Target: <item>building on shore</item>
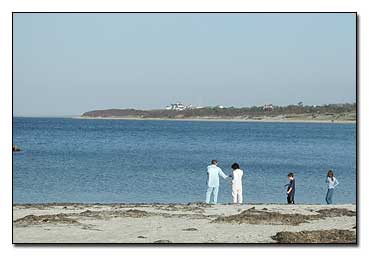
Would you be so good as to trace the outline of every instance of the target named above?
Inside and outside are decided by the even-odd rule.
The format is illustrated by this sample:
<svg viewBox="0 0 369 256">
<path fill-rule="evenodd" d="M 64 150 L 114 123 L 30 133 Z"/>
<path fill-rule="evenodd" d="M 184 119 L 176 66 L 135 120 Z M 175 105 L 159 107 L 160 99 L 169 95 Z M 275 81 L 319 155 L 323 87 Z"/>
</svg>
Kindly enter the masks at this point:
<svg viewBox="0 0 369 256">
<path fill-rule="evenodd" d="M 185 106 L 185 105 L 179 102 L 175 103 L 170 105 L 171 106 L 166 106 L 166 110 L 170 110 L 181 111 L 192 108 L 192 105 Z"/>
<path fill-rule="evenodd" d="M 272 111 L 273 109 L 273 105 L 271 104 L 266 104 L 263 106 L 263 110 L 266 111 Z"/>
<path fill-rule="evenodd" d="M 191 109 L 211 108 L 215 108 L 222 109 L 226 108 L 226 107 L 222 105 L 218 105 L 214 107 L 210 106 L 209 107 L 195 106 L 191 105 L 193 104 L 185 105 L 179 102 L 168 105 L 168 106 L 165 107 L 166 110 L 181 111 Z"/>
</svg>

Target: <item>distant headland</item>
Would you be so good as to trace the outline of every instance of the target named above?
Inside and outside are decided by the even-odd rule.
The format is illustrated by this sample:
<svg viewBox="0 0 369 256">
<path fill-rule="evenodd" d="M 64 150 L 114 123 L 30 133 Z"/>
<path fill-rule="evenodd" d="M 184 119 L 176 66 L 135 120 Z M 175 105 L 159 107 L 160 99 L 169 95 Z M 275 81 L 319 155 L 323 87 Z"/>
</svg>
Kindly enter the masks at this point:
<svg viewBox="0 0 369 256">
<path fill-rule="evenodd" d="M 305 105 L 301 102 L 295 105 L 281 106 L 266 104 L 262 106 L 242 107 L 241 108 L 220 106 L 194 107 L 191 105 L 185 105 L 181 103 L 175 103 L 162 109 L 147 110 L 131 109 L 115 109 L 95 110 L 83 113 L 79 118 L 94 119 L 132 119 L 155 120 L 203 120 L 226 121 L 242 121 L 299 122 L 323 122 L 356 123 L 356 103 L 333 104 L 317 105 Z"/>
</svg>

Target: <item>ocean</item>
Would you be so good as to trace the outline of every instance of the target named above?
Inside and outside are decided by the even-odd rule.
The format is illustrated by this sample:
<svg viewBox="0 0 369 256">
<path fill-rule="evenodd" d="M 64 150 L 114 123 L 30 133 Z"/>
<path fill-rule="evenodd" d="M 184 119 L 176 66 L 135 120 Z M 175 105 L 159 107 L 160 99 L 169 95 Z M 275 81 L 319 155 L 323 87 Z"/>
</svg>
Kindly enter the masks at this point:
<svg viewBox="0 0 369 256">
<path fill-rule="evenodd" d="M 28 118 L 14 117 L 13 122 L 13 142 L 23 150 L 18 153 L 13 153 L 13 203 L 39 203 L 62 202 L 97 203 L 183 203 L 204 201 L 206 189 L 206 168 L 212 159 L 217 159 L 221 168 L 227 174 L 231 174 L 231 163 L 238 162 L 244 171 L 243 192 L 245 203 L 285 203 L 287 178 L 288 172 L 294 172 L 296 177 L 296 203 L 325 203 L 326 186 L 325 181 L 328 169 L 333 169 L 336 177 L 340 183 L 334 193 L 334 203 L 356 203 L 356 124 L 320 123 L 291 123 L 200 121 L 128 120 L 95 120 L 64 118 Z M 218 202 L 223 203 L 231 202 L 231 187 L 228 181 L 221 179 Z"/>
</svg>

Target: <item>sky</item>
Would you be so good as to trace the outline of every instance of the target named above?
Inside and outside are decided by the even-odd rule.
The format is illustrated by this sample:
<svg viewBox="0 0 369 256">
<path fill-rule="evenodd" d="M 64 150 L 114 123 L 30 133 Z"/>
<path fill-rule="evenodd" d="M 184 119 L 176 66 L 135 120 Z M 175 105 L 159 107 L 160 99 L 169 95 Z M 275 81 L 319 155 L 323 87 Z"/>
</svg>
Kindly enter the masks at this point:
<svg viewBox="0 0 369 256">
<path fill-rule="evenodd" d="M 259 14 L 255 13 L 229 14 L 210 13 L 198 14 L 121 13 L 111 14 L 86 14 L 18 13 L 13 16 L 13 115 L 18 116 L 74 116 L 90 110 L 116 108 L 159 109 L 177 101 L 196 106 L 212 106 L 219 105 L 241 107 L 269 104 L 282 105 L 296 104 L 301 101 L 307 105 L 356 102 L 356 15 L 347 13 L 335 14 Z"/>
</svg>

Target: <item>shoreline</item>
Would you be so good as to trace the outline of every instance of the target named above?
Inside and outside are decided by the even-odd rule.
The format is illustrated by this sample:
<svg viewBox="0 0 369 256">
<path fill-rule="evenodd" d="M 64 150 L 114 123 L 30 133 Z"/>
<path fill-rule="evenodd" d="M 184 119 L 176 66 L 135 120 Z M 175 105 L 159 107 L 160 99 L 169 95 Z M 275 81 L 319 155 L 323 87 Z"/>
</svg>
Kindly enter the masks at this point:
<svg viewBox="0 0 369 256">
<path fill-rule="evenodd" d="M 209 205 L 204 202 L 200 201 L 195 201 L 193 202 L 179 203 L 175 202 L 171 203 L 151 202 L 137 202 L 133 203 L 127 202 L 115 202 L 109 203 L 101 202 L 103 203 L 97 202 L 54 202 L 32 203 L 13 203 L 12 205 L 13 207 L 32 206 L 38 207 L 57 206 L 71 206 L 75 205 L 82 206 L 87 206 L 91 205 L 98 206 L 112 206 L 116 205 L 123 206 L 137 206 L 148 205 L 153 206 L 174 205 L 178 206 L 199 205 Z M 284 205 L 289 205 L 286 203 L 270 203 L 254 202 L 250 202 L 239 204 L 235 204 L 230 202 L 228 203 L 218 203 L 214 205 L 223 206 L 230 206 L 239 205 L 244 206 L 253 205 L 251 206 L 260 205 L 268 205 L 272 206 L 275 205 L 279 206 Z M 324 203 L 299 203 L 294 205 L 309 206 L 330 206 L 328 207 L 337 206 L 347 206 L 349 205 L 356 206 L 355 202 L 350 203 L 346 203 L 334 204 L 328 205 Z M 209 204 L 211 206 L 215 204 Z"/>
<path fill-rule="evenodd" d="M 266 244 L 285 243 L 291 244 L 298 243 L 314 244 L 319 243 L 337 243 L 356 244 L 356 204 L 324 205 L 308 204 L 304 205 L 270 204 L 224 204 L 210 205 L 197 202 L 184 204 L 134 203 L 97 204 L 65 203 L 31 204 L 13 204 L 13 243 L 20 243 L 145 243 L 149 244 L 158 243 L 254 243 Z"/>
<path fill-rule="evenodd" d="M 76 117 L 71 117 L 72 119 L 93 120 L 125 120 L 146 121 L 144 120 L 151 121 L 188 121 L 211 122 L 250 122 L 273 123 L 319 123 L 342 124 L 356 124 L 358 121 L 348 120 L 334 120 L 332 123 L 332 120 L 320 120 L 298 119 L 294 119 L 290 118 L 288 119 L 276 118 L 254 119 L 249 119 L 231 118 L 225 119 L 227 118 L 151 118 L 129 117 L 87 117 L 80 116 Z"/>
</svg>

